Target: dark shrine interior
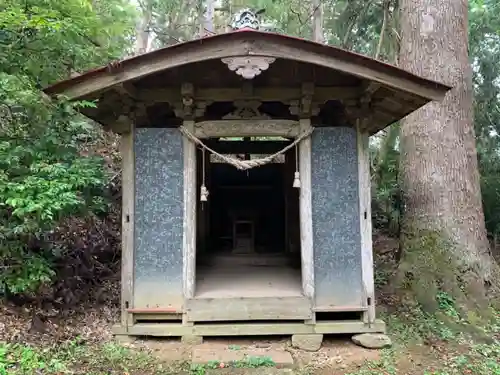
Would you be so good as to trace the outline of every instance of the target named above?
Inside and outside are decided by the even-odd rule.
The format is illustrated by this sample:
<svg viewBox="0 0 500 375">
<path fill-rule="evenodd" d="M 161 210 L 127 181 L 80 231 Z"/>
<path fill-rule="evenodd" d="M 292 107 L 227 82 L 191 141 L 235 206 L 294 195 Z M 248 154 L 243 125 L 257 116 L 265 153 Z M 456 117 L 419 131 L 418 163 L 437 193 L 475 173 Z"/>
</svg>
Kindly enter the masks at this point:
<svg viewBox="0 0 500 375">
<path fill-rule="evenodd" d="M 211 248 L 231 251 L 233 225 L 231 216 L 235 216 L 242 221 L 254 221 L 255 252 L 283 252 L 285 248 L 283 183 L 282 178 L 284 164 L 276 163 L 270 164 L 244 171 L 239 170 L 229 164 L 221 163 L 213 163 L 211 173 L 212 182 L 211 191 L 212 204 L 214 208 L 211 213 L 210 228 L 210 236 Z M 236 227 L 238 235 L 250 234 L 251 226 L 242 224 Z"/>
<path fill-rule="evenodd" d="M 208 153 L 203 156 L 201 149 L 198 149 L 197 175 L 198 179 L 197 196 L 203 181 L 209 191 L 208 202 L 198 202 L 197 212 L 198 216 L 198 235 L 197 248 L 207 255 L 224 254 L 287 254 L 294 236 L 288 234 L 290 227 L 299 227 L 298 190 L 291 187 L 295 168 L 295 160 L 285 160 L 295 158 L 295 151 L 280 156 L 271 163 L 246 170 L 240 170 Z M 287 145 L 290 140 L 258 140 L 246 138 L 229 140 L 209 139 L 210 146 L 225 154 L 224 150 L 239 150 L 238 144 L 251 143 L 253 153 L 237 154 L 232 153 L 228 156 L 246 160 L 264 157 L 274 152 L 264 153 L 273 147 L 277 150 Z M 286 204 L 294 200 L 297 204 Z M 205 176 L 203 179 L 203 167 L 205 167 Z M 230 143 L 230 147 L 222 147 Z M 241 249 L 242 243 L 246 249 Z"/>
</svg>

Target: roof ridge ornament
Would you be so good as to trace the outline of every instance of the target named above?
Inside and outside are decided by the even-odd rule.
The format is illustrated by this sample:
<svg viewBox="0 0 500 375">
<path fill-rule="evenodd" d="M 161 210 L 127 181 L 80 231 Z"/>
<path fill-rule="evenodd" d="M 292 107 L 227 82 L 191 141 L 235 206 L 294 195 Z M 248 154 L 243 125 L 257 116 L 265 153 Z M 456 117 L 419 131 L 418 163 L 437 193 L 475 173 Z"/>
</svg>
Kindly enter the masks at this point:
<svg viewBox="0 0 500 375">
<path fill-rule="evenodd" d="M 265 8 L 257 11 L 254 11 L 249 8 L 244 8 L 239 11 L 234 15 L 233 20 L 230 27 L 234 30 L 238 30 L 246 28 L 251 28 L 256 30 L 260 30 L 261 26 L 259 15 L 265 12 Z"/>
<path fill-rule="evenodd" d="M 222 58 L 221 61 L 228 66 L 229 69 L 239 75 L 246 79 L 252 79 L 258 75 L 263 71 L 268 69 L 270 64 L 274 62 L 275 58 L 264 56 L 234 56 L 232 57 Z M 256 30 L 261 30 L 261 25 L 259 15 L 264 13 L 266 9 L 262 9 L 255 11 L 249 8 L 244 8 L 235 14 L 231 26 L 234 31 L 249 28 Z"/>
</svg>

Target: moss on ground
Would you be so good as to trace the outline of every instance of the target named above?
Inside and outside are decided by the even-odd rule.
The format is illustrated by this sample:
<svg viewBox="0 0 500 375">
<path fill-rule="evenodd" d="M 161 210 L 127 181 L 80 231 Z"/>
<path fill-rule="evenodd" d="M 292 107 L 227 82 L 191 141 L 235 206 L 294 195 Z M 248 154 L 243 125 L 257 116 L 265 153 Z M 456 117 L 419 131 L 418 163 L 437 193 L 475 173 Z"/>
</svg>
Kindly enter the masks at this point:
<svg viewBox="0 0 500 375">
<path fill-rule="evenodd" d="M 420 232 L 418 236 L 406 236 L 401 262 L 398 267 L 396 278 L 394 282 L 397 292 L 402 299 L 403 304 L 413 309 L 417 308 L 428 314 L 435 316 L 442 322 L 454 330 L 467 329 L 472 333 L 482 336 L 482 329 L 476 331 L 476 327 L 486 326 L 495 320 L 495 301 L 497 296 L 488 294 L 488 287 L 475 269 L 461 263 L 455 256 L 450 242 L 443 240 L 443 237 L 436 233 Z"/>
</svg>

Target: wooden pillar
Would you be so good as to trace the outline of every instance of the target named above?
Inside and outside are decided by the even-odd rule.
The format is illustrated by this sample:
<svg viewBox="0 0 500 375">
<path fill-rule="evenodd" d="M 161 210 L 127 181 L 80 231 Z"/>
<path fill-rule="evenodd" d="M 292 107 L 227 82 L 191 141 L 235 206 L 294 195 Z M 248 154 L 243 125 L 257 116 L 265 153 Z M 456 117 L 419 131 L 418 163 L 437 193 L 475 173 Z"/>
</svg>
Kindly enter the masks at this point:
<svg viewBox="0 0 500 375">
<path fill-rule="evenodd" d="M 196 218 L 197 222 L 196 241 L 196 245 L 198 254 L 204 251 L 204 214 L 202 208 L 202 203 L 200 199 L 200 190 L 202 183 L 203 170 L 202 155 L 202 150 L 196 149 L 196 198 Z"/>
<path fill-rule="evenodd" d="M 364 314 L 364 322 L 371 324 L 375 323 L 375 302 L 374 279 L 373 251 L 372 248 L 372 229 L 371 206 L 371 188 L 370 173 L 369 146 L 369 137 L 367 133 L 362 131 L 360 127 L 360 120 L 357 121 L 357 144 L 358 166 L 359 199 L 361 251 L 362 273 L 362 278 L 363 286 L 366 298 L 364 302 L 368 309 Z"/>
<path fill-rule="evenodd" d="M 121 273 L 121 325 L 128 330 L 129 326 L 133 324 L 132 315 L 128 313 L 128 309 L 133 308 L 133 299 L 134 239 L 134 221 L 135 199 L 135 177 L 134 126 L 131 122 L 128 130 L 122 134 L 120 147 L 122 158 L 122 237 L 121 244 L 122 250 Z"/>
<path fill-rule="evenodd" d="M 196 209 L 197 205 L 196 162 L 196 145 L 186 137 L 183 138 L 184 174 L 184 212 L 183 231 L 184 235 L 183 240 L 183 279 L 184 299 L 194 298 L 196 278 L 195 272 L 196 268 L 196 236 L 197 230 Z M 190 132 L 194 132 L 194 121 L 190 120 L 185 120 L 183 126 Z"/>
<path fill-rule="evenodd" d="M 210 153 L 205 151 L 205 163 L 203 163 L 203 150 L 197 149 L 197 180 L 196 191 L 197 213 L 197 221 L 198 225 L 197 238 L 198 253 L 206 251 L 209 229 L 208 230 L 209 206 L 211 200 L 210 193 L 209 169 L 210 165 Z M 209 192 L 208 200 L 205 202 L 200 202 L 200 188 L 204 182 Z M 205 180 L 203 180 L 203 167 L 205 174 Z"/>
<path fill-rule="evenodd" d="M 301 183 L 300 194 L 300 229 L 301 249 L 302 277 L 303 291 L 306 296 L 314 300 L 314 261 L 313 238 L 312 213 L 311 178 L 311 154 L 312 150 L 311 137 L 307 137 L 300 142 L 299 151 L 299 167 Z M 307 131 L 311 126 L 311 121 L 309 117 L 305 119 L 300 119 L 299 127 L 301 132 Z"/>
<path fill-rule="evenodd" d="M 211 203 L 214 196 L 210 196 L 212 190 L 211 171 L 212 165 L 210 161 L 210 153 L 206 152 L 205 160 L 206 176 L 206 186 L 209 191 L 209 195 L 208 200 L 204 205 L 205 235 L 205 239 L 206 247 L 210 246 L 210 221 Z"/>
<path fill-rule="evenodd" d="M 285 204 L 285 210 L 286 216 L 285 220 L 286 230 L 286 239 L 287 241 L 286 246 L 287 252 L 297 254 L 300 250 L 300 225 L 299 202 L 299 189 L 293 187 L 296 159 L 296 150 L 294 148 L 286 152 L 285 159 L 285 177 L 284 181 L 285 185 L 284 189 L 286 197 Z"/>
<path fill-rule="evenodd" d="M 284 213 L 285 217 L 284 218 L 285 222 L 284 235 L 284 239 L 285 253 L 290 255 L 290 251 L 289 222 L 289 218 L 290 214 L 289 209 L 289 194 L 290 176 L 289 178 L 290 170 L 289 166 L 290 162 L 290 151 L 287 151 L 284 156 L 285 156 L 285 162 L 283 170 L 283 177 L 284 187 L 283 185 Z"/>
</svg>

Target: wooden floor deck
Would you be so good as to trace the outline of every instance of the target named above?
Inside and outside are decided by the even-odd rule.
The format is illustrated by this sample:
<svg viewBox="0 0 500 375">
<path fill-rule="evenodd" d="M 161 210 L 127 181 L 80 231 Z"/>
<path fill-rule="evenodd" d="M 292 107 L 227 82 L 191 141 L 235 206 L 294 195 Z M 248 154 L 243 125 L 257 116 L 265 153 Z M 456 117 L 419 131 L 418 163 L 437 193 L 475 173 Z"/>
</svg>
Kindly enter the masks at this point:
<svg viewBox="0 0 500 375">
<path fill-rule="evenodd" d="M 294 269 L 288 266 L 243 265 L 221 264 L 216 264 L 206 267 L 199 267 L 196 277 L 196 281 L 195 298 L 224 298 L 247 297 L 296 297 L 303 296 L 301 276 L 300 269 Z"/>
</svg>

